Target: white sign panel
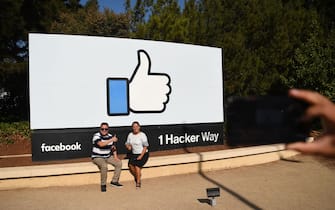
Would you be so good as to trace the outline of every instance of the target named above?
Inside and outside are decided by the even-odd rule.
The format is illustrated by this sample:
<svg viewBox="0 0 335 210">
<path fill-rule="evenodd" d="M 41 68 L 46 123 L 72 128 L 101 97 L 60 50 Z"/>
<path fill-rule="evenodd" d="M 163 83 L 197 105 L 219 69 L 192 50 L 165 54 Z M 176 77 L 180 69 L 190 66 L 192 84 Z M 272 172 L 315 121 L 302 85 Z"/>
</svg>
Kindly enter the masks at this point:
<svg viewBox="0 0 335 210">
<path fill-rule="evenodd" d="M 29 75 L 30 97 L 30 123 L 31 129 L 52 129 L 97 127 L 103 121 L 109 122 L 113 126 L 129 126 L 133 120 L 139 121 L 143 125 L 161 125 L 195 123 L 210 123 L 223 122 L 223 83 L 222 50 L 218 48 L 154 41 L 103 37 L 68 35 L 40 34 L 29 34 Z"/>
</svg>

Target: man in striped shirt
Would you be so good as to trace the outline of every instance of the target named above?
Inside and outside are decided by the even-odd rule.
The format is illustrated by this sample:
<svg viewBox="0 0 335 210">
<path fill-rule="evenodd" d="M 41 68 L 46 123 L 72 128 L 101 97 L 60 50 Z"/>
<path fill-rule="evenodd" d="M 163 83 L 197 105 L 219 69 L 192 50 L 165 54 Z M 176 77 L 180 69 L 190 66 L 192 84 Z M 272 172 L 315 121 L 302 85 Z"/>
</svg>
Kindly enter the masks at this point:
<svg viewBox="0 0 335 210">
<path fill-rule="evenodd" d="M 116 147 L 112 144 L 118 141 L 116 135 L 112 135 L 108 132 L 109 128 L 108 123 L 104 122 L 100 126 L 100 131 L 94 134 L 92 141 L 93 145 L 92 151 L 92 155 L 91 155 L 93 163 L 97 165 L 100 171 L 101 181 L 101 191 L 106 192 L 107 173 L 108 169 L 107 164 L 111 164 L 115 167 L 114 174 L 113 179 L 112 177 L 111 185 L 115 187 L 123 187 L 119 182 L 120 175 L 122 167 L 122 161 L 118 157 Z"/>
</svg>

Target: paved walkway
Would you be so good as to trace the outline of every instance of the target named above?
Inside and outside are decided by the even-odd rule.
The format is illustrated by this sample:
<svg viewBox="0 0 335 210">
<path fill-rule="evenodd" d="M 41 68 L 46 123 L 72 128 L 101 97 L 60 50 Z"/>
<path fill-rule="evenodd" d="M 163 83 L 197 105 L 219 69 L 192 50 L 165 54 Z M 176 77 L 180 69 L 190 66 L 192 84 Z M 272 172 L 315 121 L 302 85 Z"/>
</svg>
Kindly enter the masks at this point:
<svg viewBox="0 0 335 210">
<path fill-rule="evenodd" d="M 332 160 L 300 155 L 288 159 L 260 165 L 202 173 L 147 179 L 142 181 L 142 189 L 136 190 L 133 182 L 124 182 L 124 187 L 120 189 L 109 187 L 107 193 L 101 193 L 98 185 L 88 185 L 77 187 L 54 187 L 35 189 L 27 189 L 0 191 L 0 209 L 22 209 L 29 210 L 78 209 L 82 210 L 89 209 L 128 209 L 132 210 L 141 209 L 151 209 L 155 210 L 162 209 L 170 210 L 185 209 L 227 209 L 231 210 L 256 209 L 286 210 L 313 209 L 335 209 L 335 159 Z M 206 196 L 206 188 L 220 187 L 221 195 L 216 201 L 217 205 L 213 207 L 209 205 Z"/>
</svg>

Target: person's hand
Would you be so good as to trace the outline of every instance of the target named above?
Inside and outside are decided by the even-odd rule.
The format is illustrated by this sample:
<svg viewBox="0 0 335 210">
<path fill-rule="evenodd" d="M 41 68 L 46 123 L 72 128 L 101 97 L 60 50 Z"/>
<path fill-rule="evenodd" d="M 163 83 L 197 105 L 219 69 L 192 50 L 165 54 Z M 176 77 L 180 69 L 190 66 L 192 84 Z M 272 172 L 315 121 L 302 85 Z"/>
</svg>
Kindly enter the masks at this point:
<svg viewBox="0 0 335 210">
<path fill-rule="evenodd" d="M 293 89 L 288 92 L 290 97 L 302 100 L 310 104 L 310 105 L 306 111 L 304 118 L 304 120 L 310 120 L 316 117 L 320 117 L 322 121 L 323 125 L 323 133 L 314 141 L 310 143 L 303 143 L 301 142 L 289 144 L 285 148 L 298 151 L 305 154 L 316 154 L 326 156 L 330 156 L 335 157 L 335 104 L 333 103 L 327 98 L 316 92 L 305 90 L 301 90 Z"/>
<path fill-rule="evenodd" d="M 126 148 L 129 150 L 133 149 L 132 148 L 130 144 L 126 144 Z"/>
<path fill-rule="evenodd" d="M 144 157 L 141 155 L 137 157 L 137 160 L 140 160 Z"/>
<path fill-rule="evenodd" d="M 117 142 L 118 141 L 118 137 L 117 139 L 116 135 L 115 135 L 111 138 L 112 142 Z"/>
</svg>

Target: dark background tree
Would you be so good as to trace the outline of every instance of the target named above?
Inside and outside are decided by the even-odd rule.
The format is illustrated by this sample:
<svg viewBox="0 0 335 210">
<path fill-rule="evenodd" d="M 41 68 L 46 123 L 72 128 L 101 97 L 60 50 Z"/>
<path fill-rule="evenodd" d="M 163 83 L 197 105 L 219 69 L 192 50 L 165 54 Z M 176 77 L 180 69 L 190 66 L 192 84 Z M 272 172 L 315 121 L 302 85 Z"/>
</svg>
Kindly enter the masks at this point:
<svg viewBox="0 0 335 210">
<path fill-rule="evenodd" d="M 77 34 L 122 37 L 168 41 L 218 47 L 224 49 L 224 83 L 226 96 L 233 95 L 248 95 L 283 94 L 288 89 L 293 87 L 310 89 L 318 91 L 335 101 L 335 0 L 297 0 L 293 1 L 281 0 L 185 0 L 183 7 L 175 0 L 138 0 L 132 5 L 130 0 L 124 0 L 125 12 L 118 14 L 109 9 L 99 10 L 98 0 L 89 0 L 82 6 L 79 0 L 0 0 L 0 51 L 0 121 L 28 120 L 28 68 L 27 61 L 29 44 L 27 38 L 27 32 Z"/>
</svg>

